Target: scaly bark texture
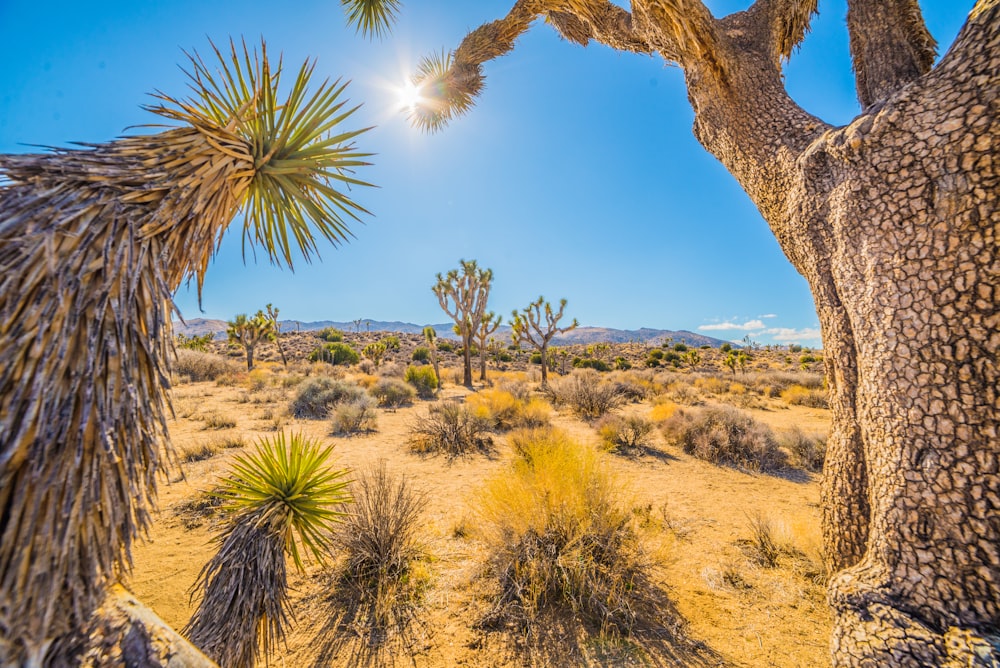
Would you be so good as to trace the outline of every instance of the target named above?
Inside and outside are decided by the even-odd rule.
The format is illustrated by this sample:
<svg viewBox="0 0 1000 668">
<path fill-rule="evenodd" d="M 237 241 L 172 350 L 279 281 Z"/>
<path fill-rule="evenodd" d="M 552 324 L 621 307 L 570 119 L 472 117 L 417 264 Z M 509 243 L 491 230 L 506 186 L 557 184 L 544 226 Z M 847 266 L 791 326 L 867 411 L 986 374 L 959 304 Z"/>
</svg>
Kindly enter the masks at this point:
<svg viewBox="0 0 1000 668">
<path fill-rule="evenodd" d="M 433 83 L 460 87 L 472 72 L 475 90 L 482 88 L 481 63 L 507 52 L 535 17 L 544 16 L 566 38 L 583 45 L 593 39 L 617 49 L 658 54 L 684 68 L 696 137 L 736 177 L 771 227 L 787 257 L 810 283 L 822 327 L 834 421 L 822 486 L 824 545 L 831 569 L 830 602 L 836 615 L 831 658 L 837 666 L 996 666 L 1000 657 L 1000 438 L 1000 306 L 1000 184 L 995 157 L 1000 131 L 1000 0 L 979 0 L 948 55 L 932 70 L 934 47 L 915 0 L 851 0 L 848 20 L 859 92 L 865 111 L 846 127 L 834 128 L 799 108 L 784 90 L 780 65 L 806 33 L 816 0 L 758 0 L 747 10 L 716 20 L 699 0 L 633 0 L 630 13 L 604 0 L 520 0 L 506 17 L 469 34 L 454 54 L 452 72 Z M 430 126 L 449 117 L 433 110 L 416 121 Z M 505 36 L 491 45 L 489 34 Z"/>
</svg>

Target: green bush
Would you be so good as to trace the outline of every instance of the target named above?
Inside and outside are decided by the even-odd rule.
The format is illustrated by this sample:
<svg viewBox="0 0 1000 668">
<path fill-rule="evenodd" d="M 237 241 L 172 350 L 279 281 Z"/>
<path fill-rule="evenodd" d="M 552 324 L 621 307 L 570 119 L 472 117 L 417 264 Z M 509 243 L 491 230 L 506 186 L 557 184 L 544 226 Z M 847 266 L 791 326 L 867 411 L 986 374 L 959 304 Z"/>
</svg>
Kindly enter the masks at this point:
<svg viewBox="0 0 1000 668">
<path fill-rule="evenodd" d="M 433 369 L 428 366 L 409 366 L 404 375 L 404 380 L 414 387 L 419 397 L 426 399 L 433 397 L 438 385 L 438 381 Z"/>
<path fill-rule="evenodd" d="M 324 377 L 316 377 L 302 383 L 295 398 L 291 403 L 290 408 L 292 415 L 297 418 L 322 419 L 327 417 L 331 408 L 340 403 L 356 400 L 365 395 L 365 391 L 356 384 Z"/>
<path fill-rule="evenodd" d="M 684 343 L 677 343 L 673 345 L 673 350 L 680 353 L 687 352 L 688 346 Z"/>
<path fill-rule="evenodd" d="M 728 465 L 751 471 L 775 471 L 787 466 L 787 455 L 780 449 L 771 429 L 748 414 L 735 408 L 720 406 L 697 411 L 679 410 L 661 424 L 665 436 L 683 447 L 684 452 L 713 463 Z"/>
<path fill-rule="evenodd" d="M 454 352 L 455 346 L 451 342 L 443 340 L 439 340 L 437 344 L 438 350 L 444 352 Z"/>
<path fill-rule="evenodd" d="M 369 391 L 377 400 L 380 406 L 393 410 L 401 406 L 407 405 L 412 402 L 415 392 L 414 388 L 406 382 L 397 378 L 385 377 L 381 377 Z"/>
<path fill-rule="evenodd" d="M 357 364 L 360 358 L 357 352 L 348 344 L 339 342 L 326 343 L 314 350 L 308 357 L 309 361 L 315 362 L 320 361 L 329 363 L 333 365 L 348 365 Z"/>
<path fill-rule="evenodd" d="M 533 352 L 529 358 L 529 364 L 542 365 L 542 356 L 540 352 Z"/>
<path fill-rule="evenodd" d="M 573 361 L 573 367 L 583 369 L 592 369 L 603 372 L 610 371 L 610 366 L 605 362 L 601 360 L 592 358 L 575 358 Z"/>
<path fill-rule="evenodd" d="M 627 370 L 632 368 L 632 364 L 625 358 L 620 356 L 615 358 L 614 363 L 614 368 L 620 370 Z"/>
<path fill-rule="evenodd" d="M 720 351 L 724 353 L 729 353 L 732 349 L 732 348 L 731 344 L 727 343 L 723 343 L 720 347 Z"/>
<path fill-rule="evenodd" d="M 344 334 L 342 331 L 332 327 L 328 327 L 318 331 L 317 337 L 327 342 L 342 342 L 344 338 Z"/>
<path fill-rule="evenodd" d="M 425 347 L 418 347 L 413 350 L 412 356 L 412 360 L 416 362 L 425 362 L 429 361 L 431 357 L 429 348 Z"/>
<path fill-rule="evenodd" d="M 208 346 L 214 341 L 214 334 L 210 332 L 200 336 L 195 335 L 187 336 L 182 333 L 175 334 L 175 344 L 176 348 L 181 349 L 195 350 L 201 352 L 208 352 Z"/>
</svg>

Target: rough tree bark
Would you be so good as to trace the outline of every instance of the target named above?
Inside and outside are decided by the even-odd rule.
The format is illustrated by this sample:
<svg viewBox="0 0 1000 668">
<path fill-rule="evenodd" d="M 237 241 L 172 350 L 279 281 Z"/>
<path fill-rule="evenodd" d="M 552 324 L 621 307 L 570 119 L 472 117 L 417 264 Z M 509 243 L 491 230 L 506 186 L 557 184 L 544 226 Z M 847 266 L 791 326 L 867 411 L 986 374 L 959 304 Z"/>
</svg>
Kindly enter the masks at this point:
<svg viewBox="0 0 1000 668">
<path fill-rule="evenodd" d="M 833 573 L 828 596 L 836 616 L 831 655 L 835 665 L 997 665 L 1000 653 L 1000 441 L 997 433 L 1000 411 L 1000 260 L 998 248 L 1000 182 L 994 158 L 1000 125 L 1000 0 L 979 0 L 949 53 L 931 70 L 935 48 L 915 0 L 849 0 L 848 28 L 863 113 L 846 127 L 832 127 L 798 107 L 784 89 L 780 65 L 805 35 L 817 0 L 758 0 L 747 10 L 716 20 L 699 0 L 633 0 L 631 13 L 605 0 L 519 0 L 508 15 L 468 34 L 438 84 L 474 95 L 482 88 L 481 63 L 507 52 L 535 18 L 543 15 L 567 39 L 585 45 L 592 39 L 617 49 L 658 55 L 683 67 L 698 139 L 735 176 L 758 207 L 791 262 L 810 284 L 822 326 L 834 421 L 822 486 L 824 547 Z M 418 123 L 444 122 L 453 112 L 432 109 Z"/>
</svg>

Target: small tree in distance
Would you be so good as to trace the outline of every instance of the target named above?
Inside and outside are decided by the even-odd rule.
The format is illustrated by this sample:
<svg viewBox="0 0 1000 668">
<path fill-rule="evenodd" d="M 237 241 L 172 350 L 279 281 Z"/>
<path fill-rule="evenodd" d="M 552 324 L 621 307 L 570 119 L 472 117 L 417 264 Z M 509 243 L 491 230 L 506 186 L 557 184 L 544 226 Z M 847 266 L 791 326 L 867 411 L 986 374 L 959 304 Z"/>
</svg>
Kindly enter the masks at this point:
<svg viewBox="0 0 1000 668">
<path fill-rule="evenodd" d="M 263 313 L 261 309 L 252 318 L 248 318 L 246 314 L 237 314 L 233 321 L 228 321 L 227 334 L 230 342 L 238 344 L 244 348 L 246 354 L 248 371 L 253 369 L 254 363 L 254 350 L 260 342 L 275 339 L 274 321 Z"/>
<path fill-rule="evenodd" d="M 474 334 L 485 315 L 493 275 L 491 269 L 479 269 L 475 260 L 470 261 L 460 260 L 461 270 L 453 269 L 444 276 L 437 274 L 437 282 L 432 288 L 442 308 L 455 322 L 455 331 L 462 338 L 464 363 L 463 384 L 471 389 L 473 383 L 471 367 L 471 347 Z"/>
<path fill-rule="evenodd" d="M 280 341 L 280 326 L 278 320 L 279 309 L 269 303 L 265 306 L 268 319 L 271 321 L 273 332 L 273 340 L 276 344 L 283 363 L 283 366 L 287 368 L 288 364 L 283 348 Z"/>
<path fill-rule="evenodd" d="M 441 386 L 441 378 L 439 366 L 437 345 L 436 340 L 436 332 L 432 326 L 426 326 L 423 330 L 423 335 L 429 346 L 431 359 L 437 383 L 437 389 L 440 390 Z"/>
<path fill-rule="evenodd" d="M 502 322 L 502 316 L 490 312 L 483 316 L 475 333 L 477 339 L 480 358 L 480 380 L 485 382 L 487 380 L 486 369 L 487 343 L 490 336 L 498 329 Z"/>
<path fill-rule="evenodd" d="M 520 312 L 512 311 L 512 338 L 516 344 L 527 342 L 540 352 L 542 362 L 541 366 L 542 374 L 542 387 L 547 386 L 547 376 L 548 366 L 546 362 L 549 342 L 555 335 L 567 332 L 577 327 L 578 323 L 575 318 L 568 327 L 558 328 L 558 322 L 563 316 L 567 300 L 561 298 L 558 312 L 554 311 L 550 303 L 541 296 Z M 545 317 L 544 330 L 542 323 L 542 313 Z"/>
</svg>

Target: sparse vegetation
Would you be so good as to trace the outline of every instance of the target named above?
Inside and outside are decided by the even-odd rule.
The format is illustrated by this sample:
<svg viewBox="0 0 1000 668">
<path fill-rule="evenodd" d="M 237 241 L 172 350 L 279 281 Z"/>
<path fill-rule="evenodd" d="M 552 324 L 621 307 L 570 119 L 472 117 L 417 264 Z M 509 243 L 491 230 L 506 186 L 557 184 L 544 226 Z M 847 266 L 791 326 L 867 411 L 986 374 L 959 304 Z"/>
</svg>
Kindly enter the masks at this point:
<svg viewBox="0 0 1000 668">
<path fill-rule="evenodd" d="M 404 635 L 415 618 L 426 582 L 426 573 L 417 565 L 424 552 L 418 538 L 420 516 L 425 505 L 423 496 L 415 492 L 406 478 L 391 475 L 383 461 L 361 472 L 351 487 L 354 502 L 350 511 L 337 529 L 335 538 L 345 558 L 340 581 L 350 598 L 352 624 L 369 645 L 381 645 L 393 634 Z"/>
<path fill-rule="evenodd" d="M 679 410 L 671 417 L 662 423 L 661 428 L 668 439 L 679 444 L 686 453 L 713 463 L 729 465 L 749 471 L 769 472 L 783 468 L 787 463 L 787 457 L 778 445 L 772 431 L 765 425 L 755 420 L 748 414 L 734 408 L 721 406 L 695 410 Z"/>
<path fill-rule="evenodd" d="M 426 415 L 418 418 L 410 428 L 409 442 L 412 450 L 419 453 L 441 453 L 453 457 L 474 452 L 487 451 L 492 448 L 492 439 L 489 434 L 490 426 L 486 419 L 476 415 L 465 406 L 451 402 L 431 405 Z"/>
<path fill-rule="evenodd" d="M 291 403 L 290 412 L 295 418 L 323 419 L 328 416 L 330 409 L 338 403 L 356 400 L 365 394 L 364 390 L 356 384 L 345 381 L 322 377 L 308 379 L 300 385 L 296 396 Z"/>
<path fill-rule="evenodd" d="M 597 451 L 549 432 L 535 442 L 527 431 L 522 433 L 520 450 L 523 454 L 509 468 L 493 478 L 478 497 L 476 531 L 489 549 L 489 573 L 498 585 L 496 605 L 490 616 L 497 621 L 511 620 L 530 626 L 542 609 L 552 606 L 564 607 L 607 632 L 629 633 L 636 618 L 634 597 L 644 577 L 644 559 L 629 513 L 622 505 L 621 486 Z"/>
<path fill-rule="evenodd" d="M 819 434 L 808 434 L 796 425 L 779 439 L 781 443 L 791 453 L 795 464 L 808 471 L 815 472 L 821 472 L 825 460 L 826 446 L 826 439 Z"/>
<path fill-rule="evenodd" d="M 309 361 L 314 362 L 326 362 L 333 365 L 348 365 L 357 364 L 360 359 L 357 352 L 348 344 L 340 342 L 330 342 L 322 345 L 314 350 L 308 357 Z"/>
<path fill-rule="evenodd" d="M 650 420 L 638 415 L 623 416 L 617 415 L 605 415 L 596 426 L 603 448 L 609 452 L 620 452 L 624 454 L 631 454 L 649 447 L 654 429 L 654 425 Z"/>
<path fill-rule="evenodd" d="M 556 404 L 569 406 L 575 413 L 585 418 L 596 419 L 624 403 L 624 399 L 612 384 L 601 381 L 596 371 L 590 370 L 579 370 L 570 375 L 550 384 L 550 394 Z"/>
<path fill-rule="evenodd" d="M 397 378 L 382 377 L 368 391 L 376 398 L 380 406 L 393 410 L 411 403 L 416 393 L 413 385 Z"/>
<path fill-rule="evenodd" d="M 173 368 L 174 375 L 185 377 L 192 382 L 214 381 L 225 375 L 231 375 L 236 373 L 240 370 L 236 364 L 216 354 L 190 349 L 177 349 L 177 354 Z"/>
<path fill-rule="evenodd" d="M 419 397 L 423 399 L 432 399 L 438 387 L 438 378 L 434 369 L 424 366 L 408 366 L 405 372 L 404 380 L 412 386 L 416 391 Z"/>
<path fill-rule="evenodd" d="M 354 399 L 336 404 L 332 411 L 332 433 L 336 435 L 349 435 L 377 431 L 378 421 L 375 399 L 368 395 L 362 395 Z"/>
</svg>

